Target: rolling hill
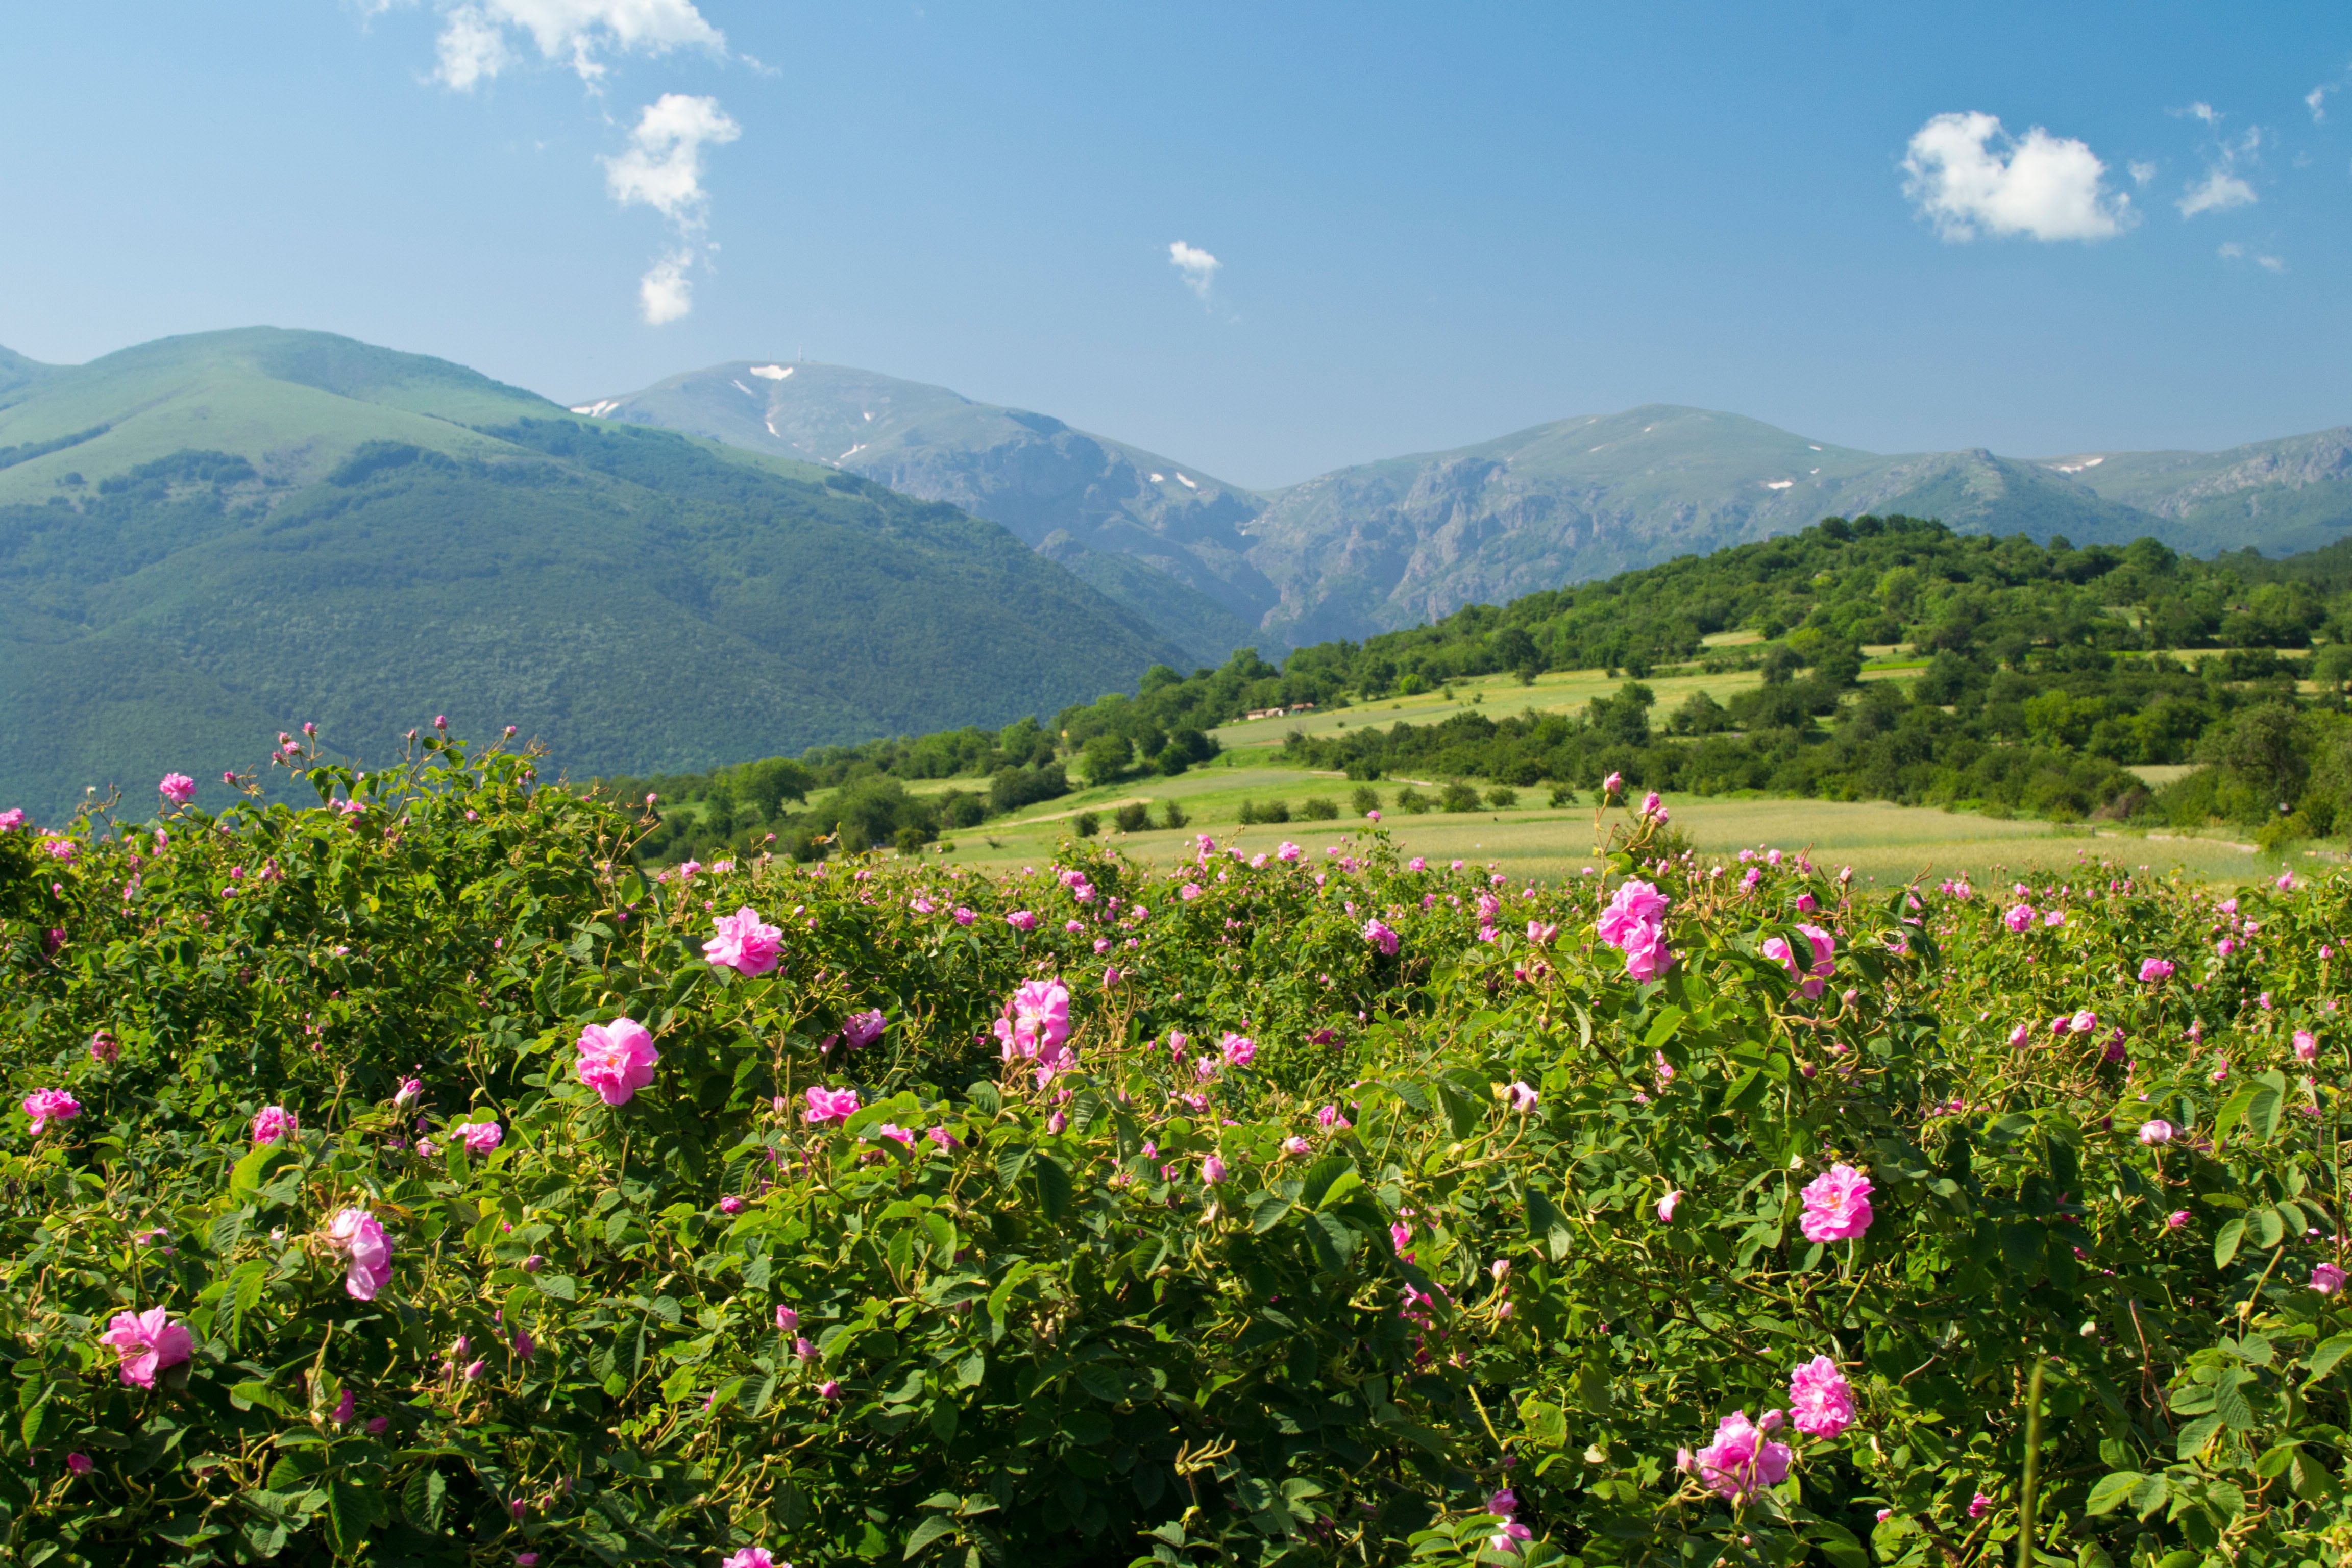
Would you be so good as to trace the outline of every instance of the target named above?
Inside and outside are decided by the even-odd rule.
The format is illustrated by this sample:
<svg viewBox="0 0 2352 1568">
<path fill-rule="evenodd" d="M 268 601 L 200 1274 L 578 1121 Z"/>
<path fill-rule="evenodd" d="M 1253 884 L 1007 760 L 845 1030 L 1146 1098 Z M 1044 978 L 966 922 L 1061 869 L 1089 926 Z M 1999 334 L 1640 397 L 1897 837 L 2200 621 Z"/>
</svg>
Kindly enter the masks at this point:
<svg viewBox="0 0 2352 1568">
<path fill-rule="evenodd" d="M 269 736 L 308 719 L 360 756 L 381 758 L 402 731 L 446 712 L 470 733 L 509 723 L 544 740 L 571 772 L 650 771 L 970 722 L 1000 723 L 1129 685 L 1151 664 L 1184 657 L 1149 626 L 996 525 L 833 471 L 651 430 L 593 424 L 458 366 L 321 334 L 259 329 L 163 341 L 68 368 L 0 354 L 0 801 L 54 816 L 92 784 L 126 784 L 134 807 L 166 766 L 207 778 L 253 762 Z"/>
<path fill-rule="evenodd" d="M 1565 419 L 1474 446 L 1350 467 L 1273 492 L 1244 491 L 1181 462 L 1071 428 L 1054 416 L 978 403 L 950 391 L 835 365 L 738 361 L 575 408 L 583 416 L 665 426 L 854 471 L 914 496 L 948 501 L 1000 522 L 1148 617 L 1206 662 L 1214 648 L 1246 642 L 1271 653 L 1328 637 L 1358 638 L 1486 603 L 1800 529 L 1828 514 L 1898 513 L 1938 517 L 1959 531 L 2116 543 L 2146 534 L 2201 555 L 2251 545 L 2273 553 L 2315 548 L 2352 527 L 2352 427 L 2212 453 L 2113 453 L 2022 460 L 1980 449 L 1889 456 L 1822 443 L 1734 415 L 1664 405 Z M 1229 622 L 1171 590 L 1169 579 L 1230 613 Z"/>
</svg>

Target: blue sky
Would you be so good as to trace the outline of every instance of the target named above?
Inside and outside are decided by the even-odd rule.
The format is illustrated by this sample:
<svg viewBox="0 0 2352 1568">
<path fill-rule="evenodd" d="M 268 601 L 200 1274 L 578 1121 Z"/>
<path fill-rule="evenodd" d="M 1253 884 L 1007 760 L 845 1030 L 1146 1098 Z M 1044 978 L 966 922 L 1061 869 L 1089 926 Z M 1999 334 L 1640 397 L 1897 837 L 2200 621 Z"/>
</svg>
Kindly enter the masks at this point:
<svg viewBox="0 0 2352 1568">
<path fill-rule="evenodd" d="M 1735 410 L 1818 437 L 1883 451 L 1982 446 L 2014 455 L 2232 443 L 2352 422 L 2352 7 L 2101 5 L 1181 5 L 879 4 L 830 8 L 737 0 L 243 0 L 230 6 L 18 7 L 0 65 L 0 344 L 68 363 L 159 335 L 262 322 L 313 327 L 453 359 L 569 402 L 623 391 L 706 363 L 802 353 L 1043 410 L 1253 486 L 1654 400 Z"/>
</svg>

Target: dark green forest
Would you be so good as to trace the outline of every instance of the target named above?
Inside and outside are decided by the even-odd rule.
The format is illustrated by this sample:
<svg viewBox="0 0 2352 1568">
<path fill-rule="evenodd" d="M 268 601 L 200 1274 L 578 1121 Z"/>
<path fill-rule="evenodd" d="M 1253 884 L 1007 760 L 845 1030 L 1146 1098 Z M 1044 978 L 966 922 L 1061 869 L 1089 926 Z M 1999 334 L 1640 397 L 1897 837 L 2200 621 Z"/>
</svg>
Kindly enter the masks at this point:
<svg viewBox="0 0 2352 1568">
<path fill-rule="evenodd" d="M 145 787 L 168 766 L 210 781 L 249 760 L 256 741 L 310 721 L 364 758 L 440 712 L 464 726 L 519 725 L 579 773 L 711 763 L 976 719 L 999 723 L 1130 680 L 1173 649 L 1147 626 L 994 525 L 836 472 L 772 470 L 665 431 L 529 418 L 475 433 L 498 444 L 489 458 L 453 456 L 404 442 L 366 441 L 310 485 L 291 484 L 233 452 L 183 449 L 88 481 L 69 473 L 44 505 L 0 505 L 0 804 L 47 816 L 69 811 L 87 784 Z"/>
<path fill-rule="evenodd" d="M 2147 539 L 2121 547 L 1965 535 L 1918 519 L 1864 517 L 1494 605 L 1472 605 L 1423 628 L 1298 649 L 1278 668 L 1243 649 L 1217 669 L 1150 668 L 1138 689 L 992 732 L 973 728 L 818 751 L 709 774 L 610 781 L 614 789 L 689 804 L 646 840 L 653 857 L 708 856 L 775 841 L 804 858 L 841 843 L 914 845 L 1071 788 L 1188 769 L 1215 753 L 1209 731 L 1255 709 L 1310 702 L 1322 711 L 1476 678 L 1601 668 L 1624 683 L 1581 711 L 1370 726 L 1286 742 L 1287 760 L 1370 781 L 1392 773 L 1550 789 L 1563 802 L 1615 771 L 1638 786 L 1704 795 L 1746 792 L 2191 826 L 2228 822 L 2277 843 L 2352 828 L 2352 733 L 2342 714 L 2352 668 L 2352 542 L 2273 563 L 2251 552 L 2202 563 Z M 1720 703 L 1702 693 L 1661 712 L 1649 678 L 1752 668 L 1762 682 Z M 2135 765 L 2211 763 L 2158 790 L 2126 771 Z M 971 787 L 918 800 L 906 781 L 969 777 Z M 831 788 L 824 812 L 800 809 L 815 791 Z"/>
</svg>

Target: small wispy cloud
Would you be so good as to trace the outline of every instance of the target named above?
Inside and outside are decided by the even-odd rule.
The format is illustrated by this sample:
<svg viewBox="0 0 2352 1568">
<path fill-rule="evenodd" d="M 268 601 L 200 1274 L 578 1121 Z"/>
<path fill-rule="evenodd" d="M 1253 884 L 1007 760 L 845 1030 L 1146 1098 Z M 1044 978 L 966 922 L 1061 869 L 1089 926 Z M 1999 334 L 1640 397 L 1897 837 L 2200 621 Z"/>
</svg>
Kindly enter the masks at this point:
<svg viewBox="0 0 2352 1568">
<path fill-rule="evenodd" d="M 1222 264 L 1216 257 L 1205 250 L 1179 240 L 1169 245 L 1170 263 L 1177 269 L 1184 282 L 1205 305 L 1209 300 L 1213 279 Z"/>
<path fill-rule="evenodd" d="M 692 309 L 692 280 L 688 276 L 708 226 L 709 194 L 703 183 L 705 149 L 736 141 L 741 130 L 713 98 L 668 93 L 642 110 L 625 151 L 604 160 L 608 193 L 624 206 L 641 205 L 654 208 L 671 225 L 675 242 L 640 279 L 640 311 L 647 323 L 658 325 L 682 318 Z"/>
<path fill-rule="evenodd" d="M 2226 242 L 2219 247 L 2218 253 L 2222 259 L 2231 261 L 2246 260 L 2273 274 L 2283 274 L 2287 268 L 2283 259 L 2275 256 L 2256 252 L 2240 242 Z"/>
<path fill-rule="evenodd" d="M 2127 164 L 2127 171 L 2135 184 L 2143 188 L 2154 179 L 2158 171 L 2158 165 L 2151 162 L 2133 161 Z"/>
<path fill-rule="evenodd" d="M 2315 124 L 2324 123 L 2326 118 L 2325 103 L 2327 94 L 2340 89 L 2342 84 L 2338 81 L 2320 84 L 2305 96 L 2304 101 Z"/>
<path fill-rule="evenodd" d="M 2217 136 L 2210 146 L 2204 175 L 2186 186 L 2175 204 L 2185 220 L 2208 212 L 2222 212 L 2256 204 L 2259 198 L 2253 187 L 2239 172 L 2241 163 L 2257 164 L 2264 135 L 2260 125 L 2251 125 L 2240 135 L 2231 138 Z M 2197 120 L 2217 132 L 2226 116 L 2208 103 L 2198 101 L 2172 113 Z"/>
<path fill-rule="evenodd" d="M 605 55 L 633 53 L 658 55 L 678 47 L 698 47 L 724 56 L 725 37 L 701 16 L 691 0 L 441 0 L 442 28 L 436 41 L 437 62 L 435 77 L 455 90 L 467 91 L 510 68 L 524 58 L 515 46 L 525 37 L 543 61 L 563 61 L 587 84 L 599 85 L 606 72 Z M 380 0 L 377 9 L 386 8 L 394 0 Z"/>
<path fill-rule="evenodd" d="M 2105 165 L 2081 140 L 2056 137 L 2036 125 L 2021 138 L 2009 138 L 1996 117 L 1981 112 L 1937 114 L 1911 138 L 1906 150 L 1905 192 L 1947 242 L 1967 242 L 1982 235 L 2027 237 L 2042 241 L 2095 241 L 2119 236 L 2138 221 L 2128 195 L 2105 188 Z"/>
</svg>

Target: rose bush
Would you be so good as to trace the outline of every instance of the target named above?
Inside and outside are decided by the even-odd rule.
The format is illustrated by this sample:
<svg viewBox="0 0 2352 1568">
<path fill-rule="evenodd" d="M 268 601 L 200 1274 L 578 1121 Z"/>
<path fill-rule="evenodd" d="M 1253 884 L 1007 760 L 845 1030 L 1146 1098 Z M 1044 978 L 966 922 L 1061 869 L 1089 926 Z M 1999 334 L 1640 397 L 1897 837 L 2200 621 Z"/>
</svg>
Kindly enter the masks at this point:
<svg viewBox="0 0 2352 1568">
<path fill-rule="evenodd" d="M 2332 1562 L 2346 1551 L 2340 1021 L 2332 975 L 2348 902 L 2340 879 L 2217 897 L 2095 866 L 1993 899 L 1958 884 L 1865 896 L 1794 854 L 1725 869 L 1663 852 L 1662 810 L 1629 816 L 1589 879 L 1530 889 L 1474 867 L 1400 866 L 1375 827 L 1289 859 L 1203 841 L 1172 869 L 1073 847 L 1059 865 L 996 880 L 910 860 L 737 864 L 647 881 L 631 866 L 632 815 L 539 781 L 532 759 L 434 734 L 400 765 L 363 776 L 299 745 L 286 757 L 331 805 L 79 819 L 43 851 L 22 826 L 0 835 L 9 1121 L 0 1142 L 0 1342 L 18 1397 L 0 1438 L 0 1548 L 24 1563 L 927 1561 L 946 1563 L 1971 1562 L 2017 1550 L 2082 1563 Z"/>
</svg>

